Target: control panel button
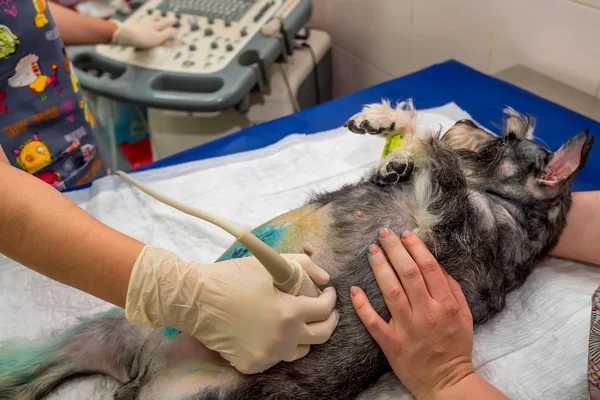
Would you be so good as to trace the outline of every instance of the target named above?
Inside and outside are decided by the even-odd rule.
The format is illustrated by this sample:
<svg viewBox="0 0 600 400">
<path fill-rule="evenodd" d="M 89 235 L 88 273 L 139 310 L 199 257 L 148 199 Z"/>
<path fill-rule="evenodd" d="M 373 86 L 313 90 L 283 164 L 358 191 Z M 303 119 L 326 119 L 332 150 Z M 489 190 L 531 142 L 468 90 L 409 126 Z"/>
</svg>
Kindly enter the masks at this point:
<svg viewBox="0 0 600 400">
<path fill-rule="evenodd" d="M 198 24 L 196 23 L 192 23 L 190 26 L 190 30 L 193 32 L 198 31 L 200 28 Z"/>
<path fill-rule="evenodd" d="M 180 28 L 181 26 L 180 22 L 176 22 L 173 26 L 175 28 Z"/>
<path fill-rule="evenodd" d="M 154 10 L 152 8 L 148 8 L 150 9 L 147 9 L 147 14 L 150 15 L 152 14 Z"/>
<path fill-rule="evenodd" d="M 182 15 L 181 12 L 176 12 L 175 15 L 176 18 L 179 19 L 180 19 Z"/>
<path fill-rule="evenodd" d="M 195 62 L 190 60 L 185 60 L 187 61 L 184 61 L 182 65 L 183 65 L 183 67 L 189 68 L 194 66 L 195 64 Z"/>
<path fill-rule="evenodd" d="M 196 50 L 196 46 L 193 44 L 191 45 L 189 45 L 189 49 L 190 51 L 194 51 Z"/>
<path fill-rule="evenodd" d="M 247 36 L 248 32 L 247 31 L 247 27 L 246 29 L 245 27 L 241 29 L 240 33 L 242 37 L 243 37 Z"/>
<path fill-rule="evenodd" d="M 214 49 L 216 49 L 218 46 L 217 42 L 213 41 L 211 44 L 211 48 Z"/>
<path fill-rule="evenodd" d="M 231 25 L 231 20 L 228 18 L 226 18 L 224 23 L 225 27 L 230 27 Z"/>
<path fill-rule="evenodd" d="M 213 23 L 214 25 L 214 16 L 213 18 L 212 16 L 208 18 L 208 23 L 212 25 Z"/>
<path fill-rule="evenodd" d="M 226 46 L 226 50 L 229 51 L 233 51 L 233 45 L 231 44 L 227 44 Z"/>
<path fill-rule="evenodd" d="M 209 36 L 213 35 L 213 30 L 211 28 L 207 28 L 205 31 L 205 36 Z"/>
<path fill-rule="evenodd" d="M 166 13 L 168 12 L 163 10 L 161 13 L 162 18 L 163 17 L 166 17 L 168 13 Z"/>
</svg>

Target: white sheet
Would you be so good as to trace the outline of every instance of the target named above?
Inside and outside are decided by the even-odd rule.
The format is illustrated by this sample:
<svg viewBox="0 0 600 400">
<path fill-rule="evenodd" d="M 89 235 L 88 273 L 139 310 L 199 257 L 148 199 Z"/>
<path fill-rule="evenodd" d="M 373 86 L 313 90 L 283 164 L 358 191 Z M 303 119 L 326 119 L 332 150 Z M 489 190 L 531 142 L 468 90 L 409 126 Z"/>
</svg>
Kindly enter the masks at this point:
<svg viewBox="0 0 600 400">
<path fill-rule="evenodd" d="M 585 399 L 587 344 L 591 295 L 600 281 L 600 269 L 552 259 L 536 270 L 521 289 L 509 295 L 506 311 L 476 331 L 474 358 L 478 371 L 513 399 Z M 349 134 L 343 128 L 314 135 L 293 135 L 272 146 L 255 151 L 180 165 L 136 174 L 136 178 L 179 200 L 216 213 L 249 228 L 301 205 L 312 191 L 335 189 L 344 183 L 356 180 L 379 158 L 383 143 L 379 138 Z M 164 247 L 187 259 L 210 263 L 231 244 L 232 239 L 220 230 L 162 205 L 115 177 L 98 180 L 90 189 L 68 194 L 72 199 L 101 221 L 146 243 Z M 77 322 L 77 317 L 90 316 L 109 308 L 107 304 L 90 296 L 52 281 L 0 256 L 0 301 L 4 311 L 0 316 L 0 342 L 16 337 L 37 338 L 53 334 Z M 49 398 L 54 399 L 107 399 L 115 383 L 98 376 L 67 385 Z M 420 114 L 424 126 L 449 128 L 456 120 L 470 117 L 453 103 Z M 370 391 L 364 394 L 363 399 L 387 399 L 410 398 L 390 374 Z"/>
</svg>

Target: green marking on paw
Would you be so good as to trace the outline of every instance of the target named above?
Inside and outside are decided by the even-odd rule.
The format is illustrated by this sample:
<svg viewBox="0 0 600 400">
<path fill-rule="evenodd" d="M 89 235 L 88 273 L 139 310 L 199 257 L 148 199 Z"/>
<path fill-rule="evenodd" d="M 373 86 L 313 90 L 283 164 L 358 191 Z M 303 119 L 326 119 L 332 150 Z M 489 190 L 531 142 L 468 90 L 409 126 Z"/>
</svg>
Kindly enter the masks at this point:
<svg viewBox="0 0 600 400">
<path fill-rule="evenodd" d="M 381 157 L 384 158 L 388 156 L 394 149 L 401 147 L 404 145 L 404 135 L 401 133 L 397 133 L 387 137 L 383 151 Z"/>
</svg>

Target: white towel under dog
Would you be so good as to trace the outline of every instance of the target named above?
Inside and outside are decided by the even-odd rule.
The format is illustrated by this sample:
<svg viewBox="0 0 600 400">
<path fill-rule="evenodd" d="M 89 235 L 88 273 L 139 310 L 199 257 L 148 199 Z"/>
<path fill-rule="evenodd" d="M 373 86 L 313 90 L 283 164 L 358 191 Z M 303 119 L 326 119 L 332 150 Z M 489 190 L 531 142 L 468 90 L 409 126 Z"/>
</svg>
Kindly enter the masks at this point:
<svg viewBox="0 0 600 400">
<path fill-rule="evenodd" d="M 508 296 L 506 309 L 494 319 L 476 330 L 474 358 L 478 371 L 513 399 L 585 399 L 586 367 L 591 295 L 600 282 L 600 269 L 552 259 L 535 270 L 523 287 Z M 312 191 L 335 189 L 344 183 L 355 181 L 377 162 L 382 150 L 383 140 L 366 135 L 353 135 L 342 128 L 313 135 L 292 135 L 273 145 L 259 150 L 148 171 L 136 175 L 137 179 L 178 200 L 215 213 L 249 228 L 302 205 Z M 72 199 L 101 221 L 146 243 L 163 247 L 186 259 L 212 262 L 232 243 L 232 238 L 219 229 L 162 205 L 114 176 L 98 180 L 90 189 L 68 194 Z M 0 342 L 17 337 L 35 339 L 54 335 L 77 323 L 77 317 L 91 316 L 111 307 L 98 299 L 50 280 L 0 256 L 0 303 L 4 307 L 0 317 Z M 106 378 L 84 378 L 65 385 L 52 395 L 50 399 L 108 399 L 115 383 Z M 447 129 L 457 120 L 470 117 L 452 102 L 446 106 L 420 113 L 421 126 Z M 365 399 L 387 399 L 410 398 L 391 373 L 361 397 Z"/>
</svg>

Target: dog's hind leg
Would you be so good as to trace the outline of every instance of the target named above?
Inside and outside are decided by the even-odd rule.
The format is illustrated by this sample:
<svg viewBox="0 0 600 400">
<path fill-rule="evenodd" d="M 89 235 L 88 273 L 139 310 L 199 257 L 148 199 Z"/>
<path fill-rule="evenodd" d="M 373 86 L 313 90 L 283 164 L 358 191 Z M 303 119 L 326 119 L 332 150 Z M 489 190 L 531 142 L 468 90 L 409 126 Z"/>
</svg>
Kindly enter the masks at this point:
<svg viewBox="0 0 600 400">
<path fill-rule="evenodd" d="M 407 101 L 398 103 L 393 108 L 389 101 L 383 101 L 380 103 L 371 104 L 364 106 L 363 110 L 352 117 L 343 125 L 354 133 L 360 134 L 383 135 L 395 132 L 401 132 L 406 135 L 411 135 L 415 133 L 416 127 L 415 122 L 416 112 L 412 100 Z"/>
<path fill-rule="evenodd" d="M 31 343 L 9 344 L 0 349 L 0 399 L 38 399 L 46 395 L 62 383 L 73 378 L 87 375 L 100 374 L 108 375 L 122 383 L 128 382 L 132 374 L 136 374 L 134 362 L 137 354 L 151 330 L 142 326 L 129 323 L 120 309 L 115 309 L 93 319 L 87 321 L 69 331 L 53 342 L 38 347 Z"/>
<path fill-rule="evenodd" d="M 163 328 L 155 332 L 144 345 L 136 362 L 139 366 L 137 374 L 132 376 L 132 380 L 118 389 L 115 395 L 115 400 L 162 400 L 166 398 L 176 400 L 189 400 L 236 399 L 235 391 L 247 378 L 238 372 L 225 360 L 217 353 L 208 349 L 200 342 L 189 335 L 169 328 Z"/>
</svg>

